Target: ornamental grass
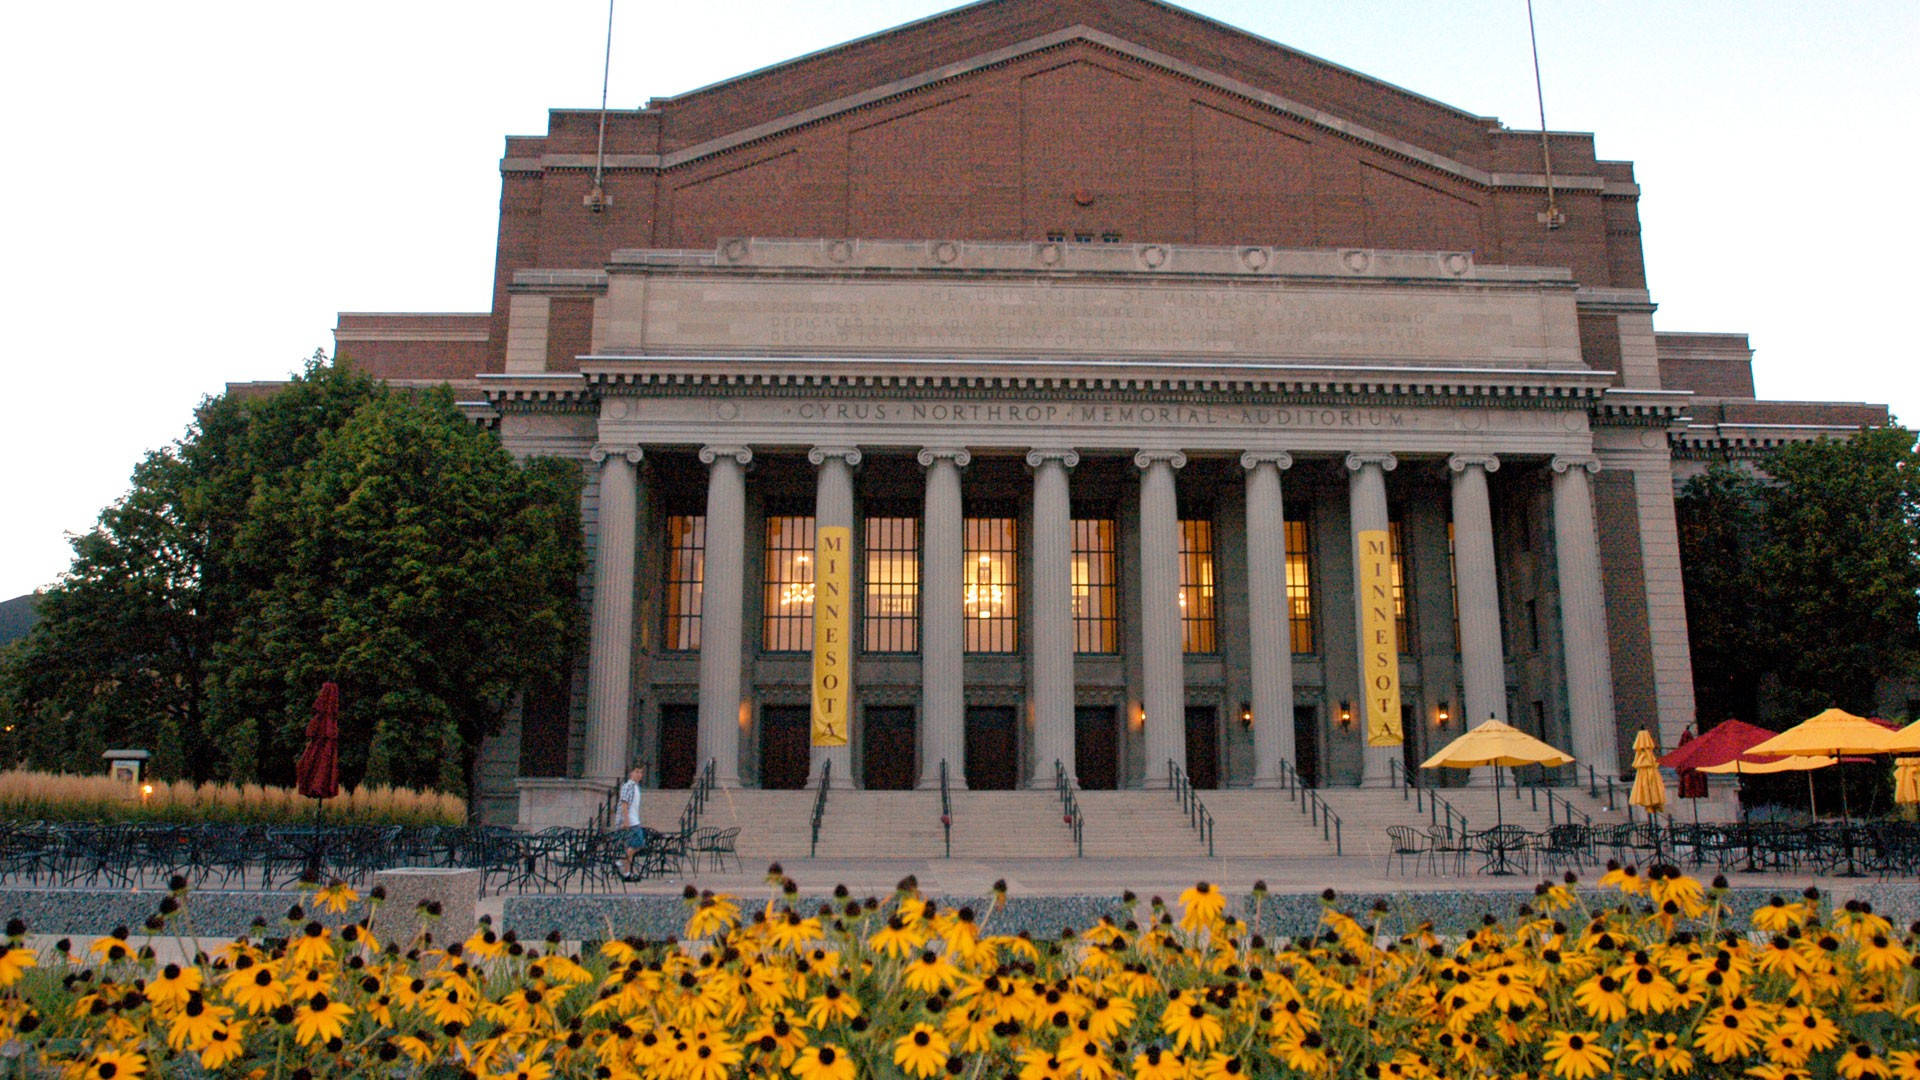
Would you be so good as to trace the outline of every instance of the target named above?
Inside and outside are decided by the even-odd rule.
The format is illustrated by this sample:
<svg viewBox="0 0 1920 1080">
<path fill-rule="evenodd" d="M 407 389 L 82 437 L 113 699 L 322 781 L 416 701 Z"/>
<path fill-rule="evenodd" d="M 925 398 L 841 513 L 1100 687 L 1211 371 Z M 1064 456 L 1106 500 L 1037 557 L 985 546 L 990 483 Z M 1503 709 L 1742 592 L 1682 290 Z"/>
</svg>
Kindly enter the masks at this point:
<svg viewBox="0 0 1920 1080">
<path fill-rule="evenodd" d="M 147 795 L 140 786 L 104 775 L 77 775 L 11 770 L 0 772 L 0 820 L 87 821 L 144 821 L 174 823 L 310 823 L 317 817 L 335 824 L 453 825 L 466 822 L 466 801 L 441 793 L 368 785 L 345 791 L 321 806 L 292 788 L 239 784 L 154 781 Z"/>
<path fill-rule="evenodd" d="M 1863 903 L 1832 911 L 1813 890 L 1734 919 L 1722 892 L 1668 868 L 1610 870 L 1591 894 L 1568 881 L 1543 883 L 1514 916 L 1446 937 L 1423 925 L 1390 928 L 1385 911 L 1348 911 L 1328 893 L 1317 937 L 1274 941 L 1258 935 L 1264 889 L 1240 905 L 1205 884 L 1048 941 L 994 931 L 1004 886 L 983 909 L 935 907 L 908 881 L 884 900 L 837 893 L 829 906 L 806 906 L 776 868 L 766 902 L 688 891 L 686 929 L 675 943 L 522 941 L 486 926 L 462 942 L 433 941 L 429 927 L 411 941 L 376 941 L 367 920 L 378 901 L 336 884 L 306 898 L 333 926 L 293 909 L 284 925 L 229 941 L 190 964 L 162 963 L 125 932 L 36 954 L 17 922 L 0 960 L 0 1055 L 89 1080 L 148 1076 L 586 1078 L 852 1077 L 1191 1080 L 1239 1077 L 1752 1077 L 1920 1078 L 1920 1024 L 1914 930 L 1898 931 Z M 191 900 L 178 888 L 148 927 L 187 938 Z"/>
</svg>

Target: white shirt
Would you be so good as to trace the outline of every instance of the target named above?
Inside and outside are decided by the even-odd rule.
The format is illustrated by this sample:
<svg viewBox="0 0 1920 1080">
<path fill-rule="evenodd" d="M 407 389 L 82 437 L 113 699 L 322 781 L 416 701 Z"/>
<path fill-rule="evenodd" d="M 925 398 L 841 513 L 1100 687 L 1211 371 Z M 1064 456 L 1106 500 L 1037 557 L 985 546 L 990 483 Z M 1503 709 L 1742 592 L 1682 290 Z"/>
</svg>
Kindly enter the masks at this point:
<svg viewBox="0 0 1920 1080">
<path fill-rule="evenodd" d="M 641 786 L 636 782 L 628 778 L 619 789 L 619 798 L 624 808 L 624 823 L 628 828 L 641 825 Z"/>
</svg>

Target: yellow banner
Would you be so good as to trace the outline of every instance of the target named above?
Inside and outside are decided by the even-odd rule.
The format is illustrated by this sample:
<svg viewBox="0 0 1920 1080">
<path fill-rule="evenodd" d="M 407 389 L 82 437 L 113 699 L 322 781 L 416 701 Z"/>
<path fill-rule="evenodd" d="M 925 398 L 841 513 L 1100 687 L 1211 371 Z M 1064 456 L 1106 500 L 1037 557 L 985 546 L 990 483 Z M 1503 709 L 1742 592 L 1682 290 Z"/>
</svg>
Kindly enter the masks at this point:
<svg viewBox="0 0 1920 1080">
<path fill-rule="evenodd" d="M 851 529 L 844 527 L 818 528 L 814 572 L 812 746 L 843 746 L 847 744 L 852 659 L 850 634 L 851 558 Z"/>
<path fill-rule="evenodd" d="M 1361 591 L 1361 652 L 1367 746 L 1400 746 L 1403 741 L 1393 586 L 1393 568 L 1389 532 L 1385 530 L 1361 530 L 1357 535 L 1357 578 Z"/>
</svg>

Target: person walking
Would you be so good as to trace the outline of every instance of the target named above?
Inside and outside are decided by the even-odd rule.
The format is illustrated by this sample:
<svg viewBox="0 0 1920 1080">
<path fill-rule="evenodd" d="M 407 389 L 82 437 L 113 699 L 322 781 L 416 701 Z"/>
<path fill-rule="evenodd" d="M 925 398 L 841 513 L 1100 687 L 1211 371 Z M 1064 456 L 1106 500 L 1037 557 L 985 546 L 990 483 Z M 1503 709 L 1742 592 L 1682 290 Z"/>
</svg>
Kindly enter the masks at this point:
<svg viewBox="0 0 1920 1080">
<path fill-rule="evenodd" d="M 628 779 L 622 783 L 618 795 L 625 839 L 625 864 L 622 876 L 623 880 L 632 881 L 639 880 L 634 868 L 636 857 L 649 845 L 646 831 L 641 822 L 642 783 L 644 776 L 644 766 L 636 763 L 629 773 Z"/>
</svg>

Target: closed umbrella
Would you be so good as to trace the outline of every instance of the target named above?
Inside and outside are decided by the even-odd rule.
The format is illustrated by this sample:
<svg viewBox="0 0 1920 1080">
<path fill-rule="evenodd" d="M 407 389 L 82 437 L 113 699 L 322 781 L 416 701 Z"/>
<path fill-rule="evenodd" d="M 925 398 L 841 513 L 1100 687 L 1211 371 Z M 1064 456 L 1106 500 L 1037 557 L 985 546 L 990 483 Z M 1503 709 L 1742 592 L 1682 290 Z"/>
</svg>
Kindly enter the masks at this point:
<svg viewBox="0 0 1920 1080">
<path fill-rule="evenodd" d="M 338 729 L 339 690 L 336 684 L 330 681 L 322 685 L 313 707 L 313 715 L 306 729 L 307 743 L 296 769 L 296 787 L 301 794 L 317 800 L 325 800 L 338 795 Z"/>
<path fill-rule="evenodd" d="M 1896 759 L 1894 777 L 1895 781 L 1894 792 L 1895 803 L 1907 808 L 1908 817 L 1913 816 L 1915 806 L 1920 804 L 1920 757 L 1903 757 Z"/>
<path fill-rule="evenodd" d="M 1665 785 L 1660 773 L 1656 744 L 1650 732 L 1643 728 L 1638 733 L 1633 744 L 1635 779 L 1629 797 L 1629 803 L 1647 810 L 1650 816 L 1664 810 L 1667 802 Z"/>
<path fill-rule="evenodd" d="M 1499 795 L 1499 766 L 1515 767 L 1525 765 L 1560 766 L 1574 761 L 1571 756 L 1499 720 L 1490 718 L 1452 741 L 1423 763 L 1422 768 L 1446 767 L 1467 769 L 1493 765 L 1496 784 L 1496 807 L 1497 823 L 1504 824 Z"/>
</svg>

